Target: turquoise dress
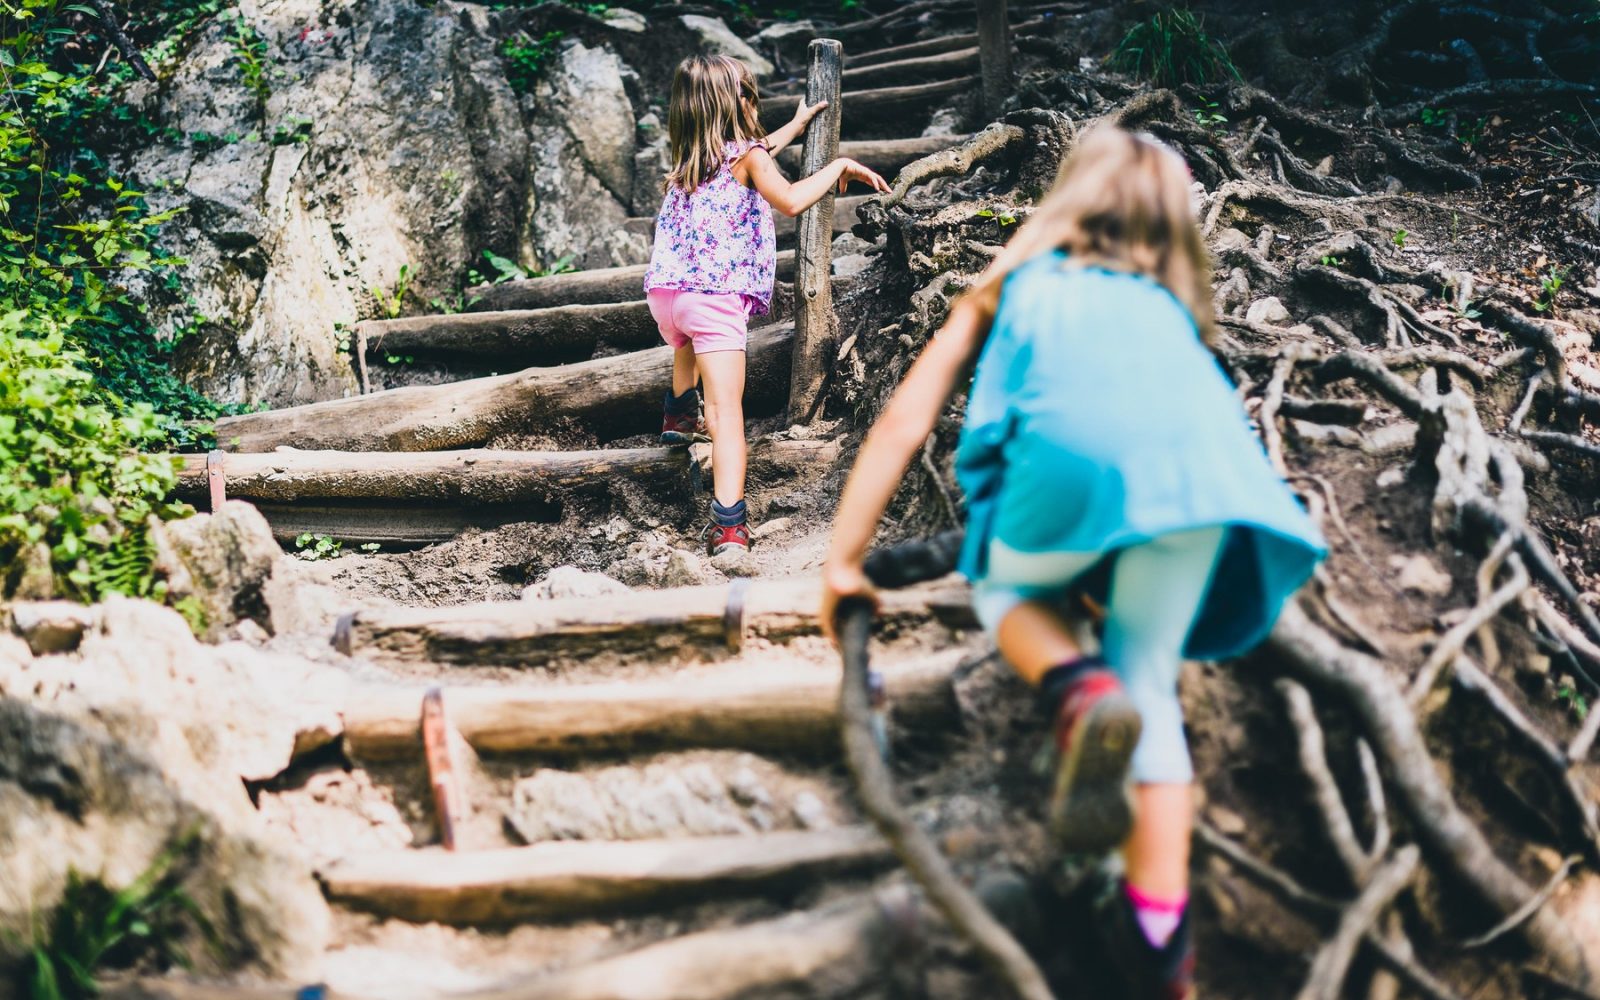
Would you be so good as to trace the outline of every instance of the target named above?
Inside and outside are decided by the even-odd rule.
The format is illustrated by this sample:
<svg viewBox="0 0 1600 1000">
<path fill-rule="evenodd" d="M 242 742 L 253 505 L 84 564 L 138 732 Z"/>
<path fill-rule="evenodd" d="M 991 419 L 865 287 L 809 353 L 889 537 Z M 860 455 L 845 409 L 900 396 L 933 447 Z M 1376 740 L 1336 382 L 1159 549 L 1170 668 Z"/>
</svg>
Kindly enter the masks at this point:
<svg viewBox="0 0 1600 1000">
<path fill-rule="evenodd" d="M 1285 601 L 1305 582 L 1327 550 L 1320 534 L 1268 461 L 1219 365 L 1200 341 L 1189 312 L 1166 289 L 1148 277 L 1071 263 L 1061 250 L 1035 256 L 1009 276 L 975 375 L 955 468 L 968 500 L 969 525 L 960 568 L 973 581 L 984 578 L 987 552 L 995 539 L 1023 553 L 1109 553 L 1168 533 L 1220 525 L 1228 528 L 1206 595 L 1185 643 L 1185 657 L 1216 660 L 1241 653 L 1265 638 Z"/>
</svg>

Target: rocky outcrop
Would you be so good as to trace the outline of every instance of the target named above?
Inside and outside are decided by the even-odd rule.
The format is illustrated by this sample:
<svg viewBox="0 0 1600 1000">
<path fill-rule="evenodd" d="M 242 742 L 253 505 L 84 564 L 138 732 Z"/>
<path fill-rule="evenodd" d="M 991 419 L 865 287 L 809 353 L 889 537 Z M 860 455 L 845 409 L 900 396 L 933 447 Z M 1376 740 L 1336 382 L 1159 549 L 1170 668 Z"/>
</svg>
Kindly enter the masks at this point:
<svg viewBox="0 0 1600 1000">
<path fill-rule="evenodd" d="M 649 239 L 625 229 L 634 201 L 636 137 L 639 122 L 628 93 L 632 72 L 608 46 L 590 46 L 575 38 L 566 43 L 525 103 L 529 111 L 528 135 L 532 159 L 529 188 L 529 225 L 525 259 L 529 266 L 547 268 L 566 257 L 581 269 L 642 263 L 648 259 Z"/>
<path fill-rule="evenodd" d="M 179 351 L 182 374 L 222 402 L 286 404 L 343 396 L 356 388 L 336 323 L 349 324 L 379 311 L 373 287 L 393 297 L 402 266 L 409 265 L 408 301 L 450 294 L 483 248 L 513 255 L 520 229 L 528 145 L 483 6 L 445 2 L 429 7 L 398 0 L 266 0 L 240 8 L 245 20 L 266 44 L 266 100 L 246 87 L 224 23 L 210 23 L 158 84 L 132 84 L 126 97 L 143 118 L 161 130 L 153 141 L 141 141 L 117 167 L 160 208 L 180 206 L 188 210 L 163 231 L 163 245 L 190 261 L 181 273 L 187 301 L 176 303 L 150 296 L 164 327 L 195 330 Z"/>
<path fill-rule="evenodd" d="M 251 967 L 276 976 L 314 977 L 328 929 L 328 912 L 307 860 L 295 849 L 269 836 L 247 793 L 245 781 L 269 778 L 285 768 L 296 750 L 294 737 L 343 698 L 342 677 L 297 659 L 272 655 L 235 643 L 213 648 L 199 644 L 178 614 L 145 601 L 113 599 L 85 611 L 76 651 L 36 657 L 22 638 L 0 632 L 0 974 L 30 939 L 30 921 L 50 910 L 72 870 L 119 888 L 131 882 L 165 851 L 191 834 L 199 840 L 184 886 L 223 936 L 222 952 L 196 946 L 189 951 L 204 968 Z M 38 619 L 13 611 L 13 624 Z"/>
</svg>

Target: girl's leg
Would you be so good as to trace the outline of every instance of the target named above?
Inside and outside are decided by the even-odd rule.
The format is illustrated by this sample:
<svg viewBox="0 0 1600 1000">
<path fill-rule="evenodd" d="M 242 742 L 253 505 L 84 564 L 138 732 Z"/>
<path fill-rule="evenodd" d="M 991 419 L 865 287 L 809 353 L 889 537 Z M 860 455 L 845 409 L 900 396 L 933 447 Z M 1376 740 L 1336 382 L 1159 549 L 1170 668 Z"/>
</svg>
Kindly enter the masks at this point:
<svg viewBox="0 0 1600 1000">
<path fill-rule="evenodd" d="M 746 355 L 744 351 L 729 350 L 700 354 L 697 359 L 704 385 L 707 423 L 712 440 L 713 486 L 715 500 L 726 508 L 737 504 L 744 496 L 747 458 L 742 402 L 746 371 Z"/>
<path fill-rule="evenodd" d="M 672 380 L 672 394 L 679 398 L 695 386 L 697 377 L 696 358 L 692 343 L 687 341 L 674 348 Z"/>
<path fill-rule="evenodd" d="M 1186 745 L 1177 685 L 1183 647 L 1207 588 L 1226 529 L 1217 527 L 1166 536 L 1122 552 L 1117 559 L 1107 609 L 1104 654 L 1120 675 L 1143 720 L 1143 733 L 1132 760 L 1138 806 L 1134 826 L 1124 847 L 1127 881 L 1137 891 L 1153 899 L 1181 899 L 1187 890 L 1189 845 L 1192 825 L 1192 767 Z"/>
</svg>

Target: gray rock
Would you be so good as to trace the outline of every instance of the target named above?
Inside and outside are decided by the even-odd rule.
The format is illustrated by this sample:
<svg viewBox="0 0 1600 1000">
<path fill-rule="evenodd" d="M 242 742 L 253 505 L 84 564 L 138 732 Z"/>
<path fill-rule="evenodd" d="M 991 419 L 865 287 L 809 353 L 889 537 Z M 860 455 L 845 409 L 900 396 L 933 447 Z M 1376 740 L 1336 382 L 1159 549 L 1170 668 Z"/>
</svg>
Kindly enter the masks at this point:
<svg viewBox="0 0 1600 1000">
<path fill-rule="evenodd" d="M 661 585 L 665 587 L 680 587 L 699 586 L 712 582 L 713 578 L 699 555 L 682 549 L 673 549 L 668 556 L 666 566 L 661 577 Z"/>
<path fill-rule="evenodd" d="M 633 202 L 637 119 L 627 93 L 624 64 L 606 46 L 589 47 L 577 41 L 563 48 L 531 99 L 532 115 L 527 132 L 532 150 L 528 201 L 529 231 L 523 254 L 527 263 L 544 268 L 569 255 L 581 269 L 644 263 L 649 256 L 649 239 L 626 228 Z"/>
<path fill-rule="evenodd" d="M 70 651 L 77 648 L 85 632 L 96 619 L 93 609 L 71 601 L 42 601 L 38 602 L 15 602 L 9 606 L 12 630 L 24 640 L 33 655 L 43 655 Z"/>
<path fill-rule="evenodd" d="M 710 563 L 713 568 L 730 577 L 749 577 L 755 575 L 759 568 L 756 561 L 748 549 L 734 547 L 710 558 Z"/>
<path fill-rule="evenodd" d="M 742 61 L 758 79 L 771 76 L 775 70 L 773 64 L 738 36 L 720 19 L 699 15 L 684 15 L 679 19 L 696 37 L 705 53 L 726 55 Z"/>
<path fill-rule="evenodd" d="M 1290 317 L 1288 310 L 1276 296 L 1270 296 L 1252 302 L 1246 310 L 1246 320 L 1252 323 L 1277 324 L 1287 321 Z"/>
<path fill-rule="evenodd" d="M 630 593 L 630 587 L 604 574 L 585 570 L 572 566 L 561 566 L 550 570 L 542 579 L 526 588 L 522 594 L 522 600 L 545 600 L 575 598 L 597 598 Z"/>
<path fill-rule="evenodd" d="M 70 869 L 100 877 L 115 888 L 128 884 L 187 832 L 196 831 L 201 847 L 184 886 L 216 928 L 225 928 L 226 949 L 189 948 L 205 970 L 250 966 L 275 978 L 313 977 L 328 934 L 329 912 L 305 858 L 270 834 L 245 791 L 244 781 L 271 777 L 288 765 L 300 719 L 316 705 L 341 704 L 344 695 L 323 682 L 345 683 L 343 678 L 303 661 L 271 656 L 238 644 L 210 648 L 197 642 L 177 613 L 145 601 L 113 599 L 95 607 L 77 650 L 30 661 L 0 653 L 0 923 L 0 976 L 34 920 L 58 899 Z"/>
<path fill-rule="evenodd" d="M 826 807 L 818 796 L 810 791 L 803 791 L 795 796 L 792 805 L 792 810 L 797 821 L 802 828 L 814 830 L 831 828 L 836 825 Z"/>
<path fill-rule="evenodd" d="M 791 22 L 777 22 L 764 29 L 749 40 L 754 48 L 773 57 L 778 69 L 792 74 L 803 74 L 808 66 L 809 43 L 819 36 L 816 26 L 809 19 Z"/>
<path fill-rule="evenodd" d="M 225 633 L 228 627 L 242 618 L 266 619 L 261 587 L 283 555 L 264 516 L 250 503 L 227 501 L 218 512 L 162 523 L 152 522 L 151 535 L 157 551 L 156 567 L 167 579 L 169 590 L 175 597 L 195 597 L 205 614 L 206 635 L 215 639 Z"/>
<path fill-rule="evenodd" d="M 754 815 L 768 807 L 739 796 L 710 763 L 670 761 L 638 766 L 620 766 L 582 773 L 542 770 L 517 782 L 506 819 L 510 828 L 526 842 L 571 839 L 641 839 L 747 833 L 767 821 Z"/>
<path fill-rule="evenodd" d="M 1235 228 L 1230 227 L 1222 230 L 1212 238 L 1212 246 L 1216 251 L 1221 252 L 1250 248 L 1253 244 L 1253 240 L 1245 233 Z"/>
<path fill-rule="evenodd" d="M 655 216 L 660 206 L 666 180 L 672 168 L 667 129 L 657 115 L 651 111 L 637 122 L 637 135 L 642 146 L 634 155 L 634 185 L 631 209 L 634 217 Z"/>
</svg>

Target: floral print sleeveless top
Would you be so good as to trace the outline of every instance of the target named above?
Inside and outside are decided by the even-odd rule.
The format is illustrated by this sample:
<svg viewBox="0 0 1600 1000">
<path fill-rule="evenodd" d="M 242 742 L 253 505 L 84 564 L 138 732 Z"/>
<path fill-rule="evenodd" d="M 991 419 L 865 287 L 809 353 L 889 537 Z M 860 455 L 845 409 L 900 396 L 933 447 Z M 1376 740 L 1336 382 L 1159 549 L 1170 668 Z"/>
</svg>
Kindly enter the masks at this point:
<svg viewBox="0 0 1600 1000">
<path fill-rule="evenodd" d="M 667 191 L 657 217 L 654 247 L 644 283 L 645 289 L 671 289 L 713 294 L 734 293 L 744 295 L 754 316 L 769 312 L 773 292 L 776 260 L 775 233 L 771 207 L 759 193 L 735 179 L 730 164 L 760 142 L 726 142 L 722 167 L 690 195 L 675 186 Z"/>
</svg>

